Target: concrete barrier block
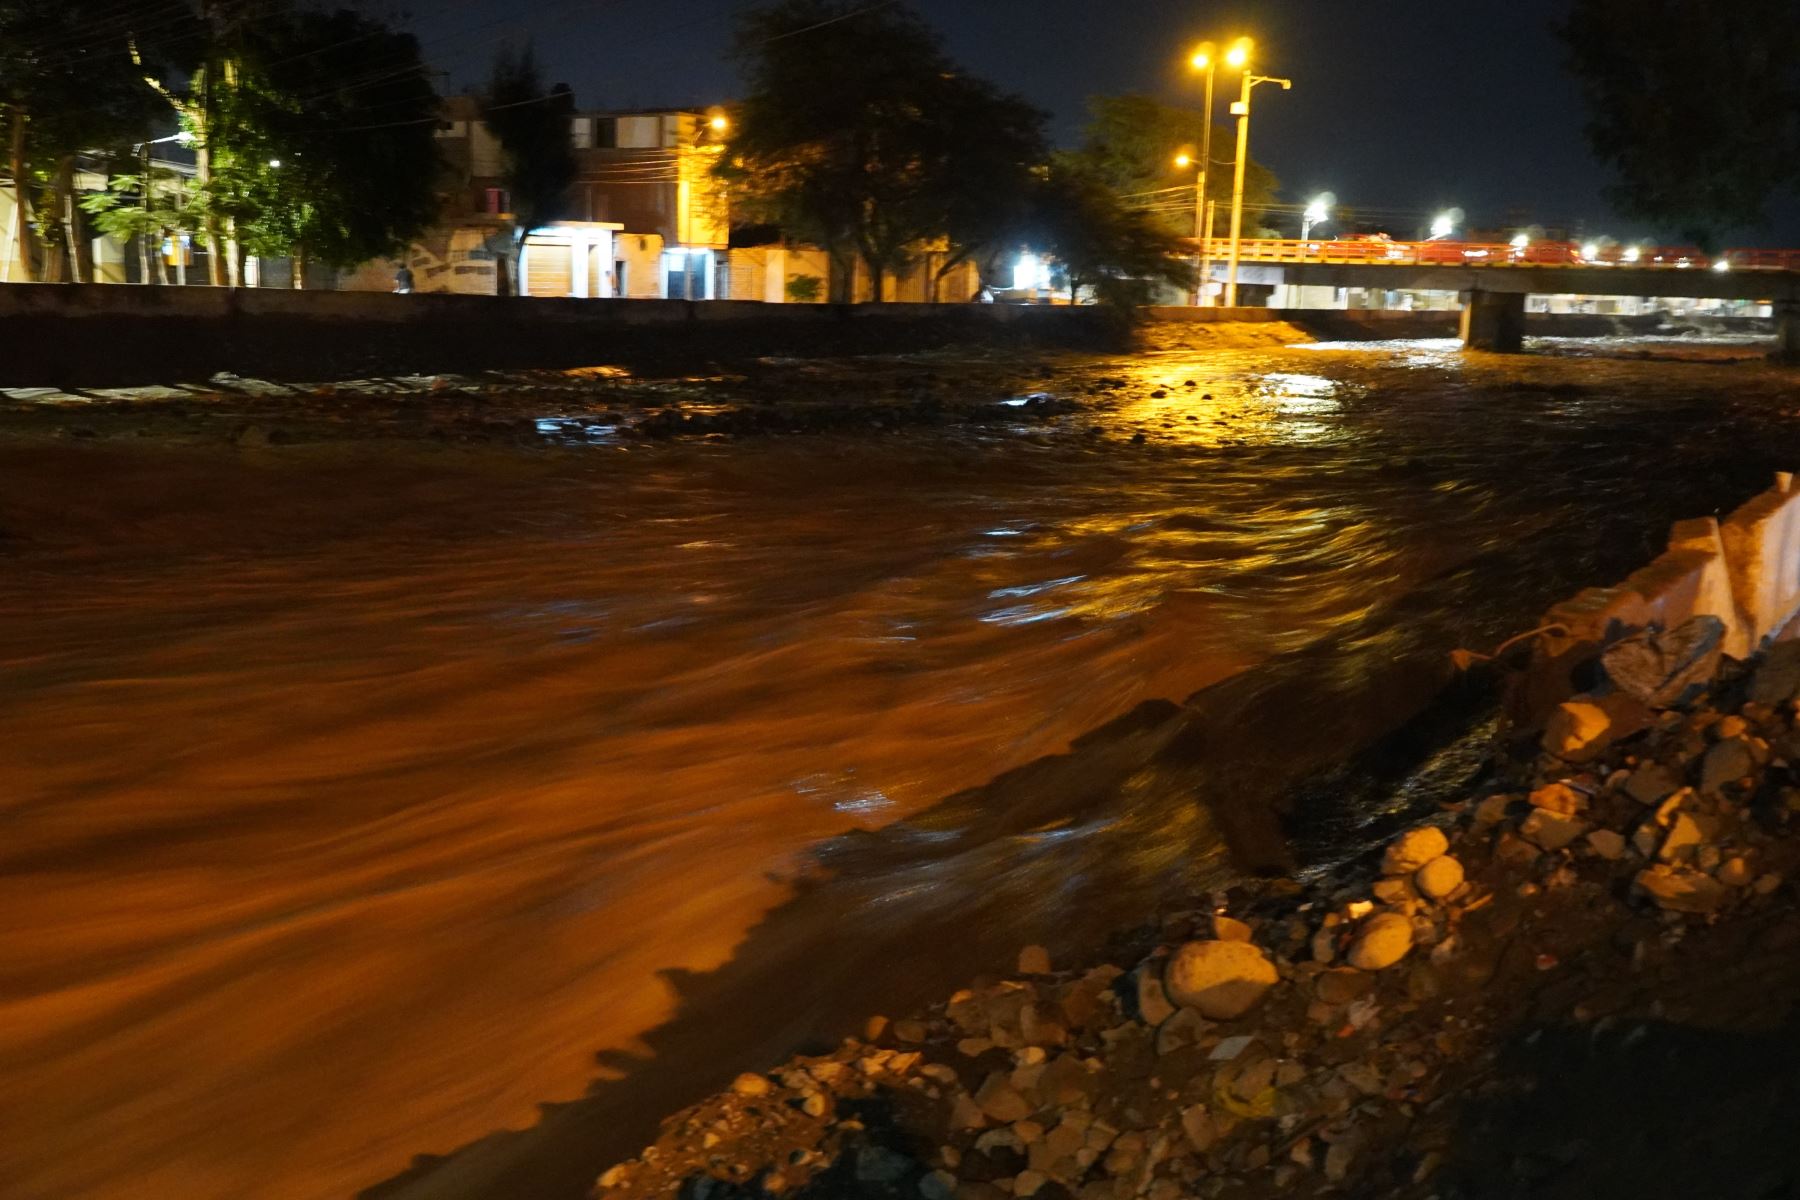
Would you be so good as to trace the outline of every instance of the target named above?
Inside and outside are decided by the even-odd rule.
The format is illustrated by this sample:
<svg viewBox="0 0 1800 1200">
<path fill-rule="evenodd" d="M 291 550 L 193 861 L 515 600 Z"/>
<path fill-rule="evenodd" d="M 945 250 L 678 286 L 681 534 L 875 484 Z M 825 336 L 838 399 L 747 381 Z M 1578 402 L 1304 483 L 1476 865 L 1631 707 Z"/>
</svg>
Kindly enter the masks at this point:
<svg viewBox="0 0 1800 1200">
<path fill-rule="evenodd" d="M 1757 496 L 1733 512 L 1721 523 L 1720 534 L 1733 595 L 1747 622 L 1753 647 L 1781 631 L 1800 608 L 1800 491 L 1793 490 L 1790 477 L 1787 489 L 1776 488 Z"/>
</svg>

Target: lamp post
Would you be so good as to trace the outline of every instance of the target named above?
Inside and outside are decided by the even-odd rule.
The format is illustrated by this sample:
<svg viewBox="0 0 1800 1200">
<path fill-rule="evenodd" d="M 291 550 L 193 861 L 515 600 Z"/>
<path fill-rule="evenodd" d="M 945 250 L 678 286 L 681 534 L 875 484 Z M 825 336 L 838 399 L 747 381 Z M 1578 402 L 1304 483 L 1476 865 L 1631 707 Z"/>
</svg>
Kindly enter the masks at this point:
<svg viewBox="0 0 1800 1200">
<path fill-rule="evenodd" d="M 1195 305 L 1204 305 L 1207 299 L 1210 265 L 1210 226 L 1207 193 L 1217 52 L 1214 44 L 1208 40 L 1197 48 L 1190 61 L 1193 67 L 1205 73 L 1205 98 L 1202 140 L 1199 156 L 1194 211 L 1198 277 L 1195 292 Z"/>
<path fill-rule="evenodd" d="M 1226 305 L 1236 307 L 1239 266 L 1243 202 L 1247 156 L 1251 93 L 1254 86 L 1263 83 L 1278 83 L 1284 91 L 1291 88 L 1292 80 L 1254 75 L 1249 68 L 1251 43 L 1245 38 L 1234 46 L 1227 59 L 1229 64 L 1243 69 L 1240 99 L 1231 106 L 1231 111 L 1238 119 L 1236 155 L 1230 235 L 1230 252 L 1226 296 Z"/>
<path fill-rule="evenodd" d="M 1313 199 L 1304 211 L 1301 238 L 1303 242 L 1308 240 L 1313 226 L 1329 221 L 1333 199 L 1329 193 Z"/>
</svg>

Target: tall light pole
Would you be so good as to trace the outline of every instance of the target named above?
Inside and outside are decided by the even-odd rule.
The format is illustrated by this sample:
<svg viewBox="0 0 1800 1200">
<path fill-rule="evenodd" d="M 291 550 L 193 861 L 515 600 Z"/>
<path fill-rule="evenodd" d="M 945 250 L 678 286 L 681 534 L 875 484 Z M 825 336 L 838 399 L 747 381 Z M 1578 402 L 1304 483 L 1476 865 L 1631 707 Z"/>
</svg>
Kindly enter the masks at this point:
<svg viewBox="0 0 1800 1200">
<path fill-rule="evenodd" d="M 1335 202 L 1335 198 L 1330 192 L 1313 199 L 1304 210 L 1301 237 L 1302 242 L 1309 240 L 1313 226 L 1330 220 L 1332 206 Z"/>
<path fill-rule="evenodd" d="M 1207 193 L 1217 52 L 1214 44 L 1208 40 L 1197 48 L 1190 61 L 1193 67 L 1205 73 L 1205 101 L 1202 140 L 1199 156 L 1195 200 L 1195 230 L 1198 276 L 1195 293 L 1196 306 L 1206 304 L 1210 269 L 1210 223 L 1208 219 Z"/>
<path fill-rule="evenodd" d="M 1253 75 L 1249 66 L 1251 45 L 1246 38 L 1234 46 L 1227 60 L 1230 65 L 1244 69 L 1240 99 L 1232 105 L 1231 111 L 1238 119 L 1233 199 L 1230 229 L 1230 252 L 1226 294 L 1226 306 L 1236 307 L 1240 252 L 1242 214 L 1247 156 L 1251 93 L 1254 86 L 1263 83 L 1278 83 L 1284 91 L 1292 87 L 1291 80 Z"/>
</svg>

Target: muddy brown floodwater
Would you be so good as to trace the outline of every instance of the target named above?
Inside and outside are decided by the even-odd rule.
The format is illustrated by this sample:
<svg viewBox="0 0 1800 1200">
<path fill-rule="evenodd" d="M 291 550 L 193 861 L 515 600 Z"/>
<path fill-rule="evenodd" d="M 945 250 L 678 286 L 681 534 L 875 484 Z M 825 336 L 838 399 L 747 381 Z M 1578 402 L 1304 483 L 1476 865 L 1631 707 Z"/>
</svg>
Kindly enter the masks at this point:
<svg viewBox="0 0 1800 1200">
<path fill-rule="evenodd" d="M 1170 889 L 1206 888 L 1243 869 L 1318 865 L 1398 802 L 1357 793 L 1286 805 L 1283 790 L 1404 722 L 1441 682 L 1445 650 L 1494 641 L 1562 593 L 1643 560 L 1672 518 L 1734 503 L 1800 458 L 1796 376 L 1721 352 L 1560 344 L 1511 362 L 1421 342 L 1033 360 L 1015 382 L 1074 402 L 1054 420 L 706 440 L 561 439 L 548 411 L 544 445 L 325 441 L 250 448 L 127 436 L 0 440 L 0 1172 L 8 1197 L 574 1197 L 672 1108 L 799 1046 L 947 989 L 1033 940 L 1067 953 L 1143 916 Z"/>
</svg>

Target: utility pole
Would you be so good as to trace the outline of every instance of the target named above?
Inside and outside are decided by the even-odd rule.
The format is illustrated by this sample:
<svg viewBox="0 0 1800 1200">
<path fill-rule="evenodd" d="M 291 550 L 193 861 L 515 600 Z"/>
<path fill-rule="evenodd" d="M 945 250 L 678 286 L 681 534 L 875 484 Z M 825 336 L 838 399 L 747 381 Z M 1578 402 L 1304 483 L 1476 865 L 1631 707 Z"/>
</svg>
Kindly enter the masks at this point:
<svg viewBox="0 0 1800 1200">
<path fill-rule="evenodd" d="M 1277 83 L 1285 90 L 1292 88 L 1292 80 L 1252 75 L 1246 61 L 1240 99 L 1231 106 L 1231 112 L 1238 118 L 1233 200 L 1230 228 L 1230 244 L 1226 304 L 1233 307 L 1237 306 L 1237 297 L 1243 201 L 1245 184 L 1251 96 L 1253 87 L 1264 82 Z"/>
</svg>

